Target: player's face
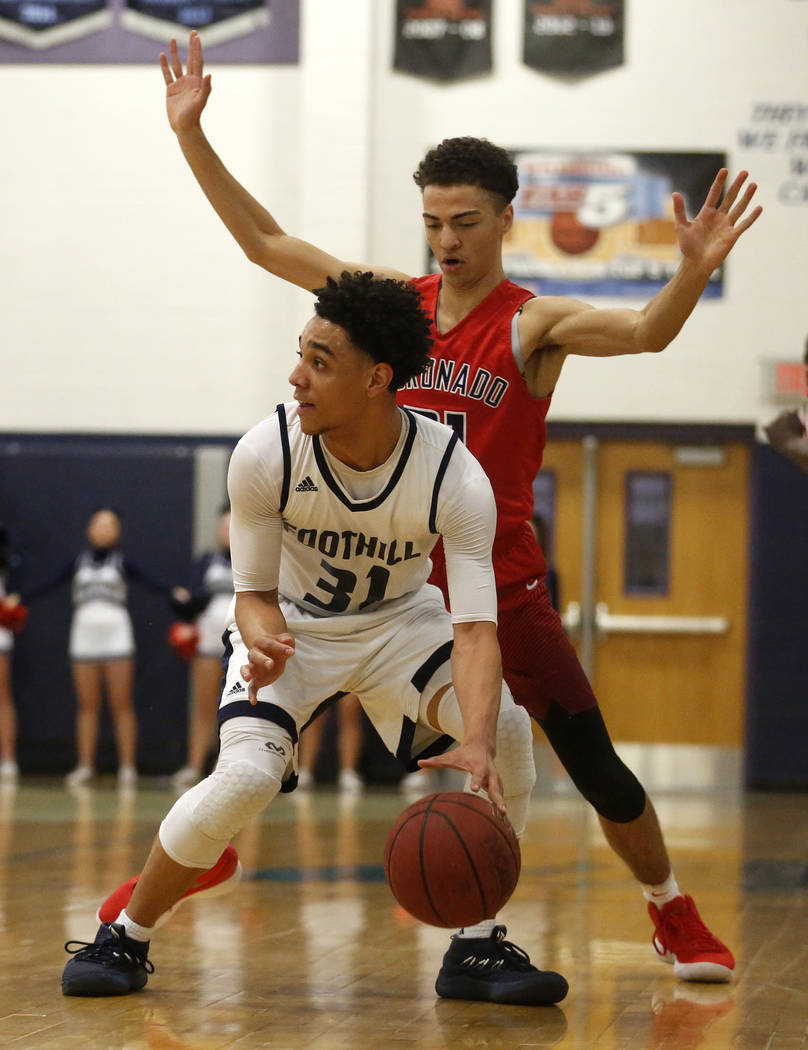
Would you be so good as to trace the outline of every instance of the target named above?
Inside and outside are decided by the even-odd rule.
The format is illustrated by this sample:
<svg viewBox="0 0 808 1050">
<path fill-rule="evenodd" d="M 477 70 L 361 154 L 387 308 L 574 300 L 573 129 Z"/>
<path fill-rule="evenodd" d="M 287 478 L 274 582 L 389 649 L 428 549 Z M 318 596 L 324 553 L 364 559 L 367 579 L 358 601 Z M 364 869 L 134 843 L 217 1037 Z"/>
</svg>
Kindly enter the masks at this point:
<svg viewBox="0 0 808 1050">
<path fill-rule="evenodd" d="M 512 224 L 513 210 L 510 204 L 499 213 L 496 209 L 496 198 L 486 191 L 474 186 L 447 186 L 427 185 L 423 192 L 423 215 L 427 240 L 444 276 L 448 281 L 461 286 L 471 285 L 484 278 L 493 270 L 501 267 L 501 240 Z"/>
<path fill-rule="evenodd" d="M 316 316 L 307 323 L 300 337 L 299 361 L 289 377 L 299 406 L 298 412 L 304 434 L 321 434 L 354 422 L 361 417 L 367 403 L 366 392 L 373 363 L 369 357 L 352 345 L 343 327 Z"/>
<path fill-rule="evenodd" d="M 87 529 L 87 537 L 90 543 L 95 547 L 104 549 L 116 546 L 120 539 L 121 528 L 119 519 L 114 512 L 103 510 L 95 513 L 89 521 Z"/>
</svg>

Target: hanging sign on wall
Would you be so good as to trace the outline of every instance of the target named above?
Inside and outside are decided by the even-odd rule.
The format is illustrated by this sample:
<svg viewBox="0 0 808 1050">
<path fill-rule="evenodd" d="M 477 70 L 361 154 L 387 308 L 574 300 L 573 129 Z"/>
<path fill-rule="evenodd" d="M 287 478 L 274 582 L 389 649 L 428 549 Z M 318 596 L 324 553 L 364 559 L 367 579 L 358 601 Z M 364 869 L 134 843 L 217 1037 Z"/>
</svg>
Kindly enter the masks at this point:
<svg viewBox="0 0 808 1050">
<path fill-rule="evenodd" d="M 489 72 L 492 66 L 491 47 L 491 16 L 492 0 L 397 0 L 394 68 L 399 71 L 430 79 L 449 82 Z"/>
<path fill-rule="evenodd" d="M 170 37 L 176 37 L 183 53 L 191 29 L 199 31 L 206 57 L 221 63 L 297 63 L 299 50 L 299 0 L 123 0 L 0 0 L 0 63 L 105 64 L 136 63 L 156 64 L 159 50 L 167 50 Z"/>
<path fill-rule="evenodd" d="M 544 72 L 577 76 L 595 73 L 621 65 L 624 60 L 624 0 L 524 0 L 524 41 L 523 58 L 526 65 Z"/>
</svg>

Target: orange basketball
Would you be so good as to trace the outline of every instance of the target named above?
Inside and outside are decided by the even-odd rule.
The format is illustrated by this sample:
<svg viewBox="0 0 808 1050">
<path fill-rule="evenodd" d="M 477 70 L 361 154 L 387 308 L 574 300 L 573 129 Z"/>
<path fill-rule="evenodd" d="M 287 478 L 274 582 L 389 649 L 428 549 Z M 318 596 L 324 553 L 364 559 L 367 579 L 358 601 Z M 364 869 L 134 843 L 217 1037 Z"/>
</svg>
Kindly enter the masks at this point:
<svg viewBox="0 0 808 1050">
<path fill-rule="evenodd" d="M 581 254 L 591 249 L 598 240 L 599 233 L 597 229 L 583 225 L 574 212 L 556 212 L 553 217 L 551 225 L 551 237 L 555 245 L 566 254 Z"/>
<path fill-rule="evenodd" d="M 519 844 L 511 825 L 486 798 L 464 792 L 444 792 L 423 797 L 403 811 L 393 825 L 388 836 L 384 858 L 385 873 L 393 895 L 402 907 L 420 921 L 436 926 L 454 928 L 473 925 L 487 918 L 493 918 L 510 897 L 518 880 L 521 863 Z"/>
</svg>

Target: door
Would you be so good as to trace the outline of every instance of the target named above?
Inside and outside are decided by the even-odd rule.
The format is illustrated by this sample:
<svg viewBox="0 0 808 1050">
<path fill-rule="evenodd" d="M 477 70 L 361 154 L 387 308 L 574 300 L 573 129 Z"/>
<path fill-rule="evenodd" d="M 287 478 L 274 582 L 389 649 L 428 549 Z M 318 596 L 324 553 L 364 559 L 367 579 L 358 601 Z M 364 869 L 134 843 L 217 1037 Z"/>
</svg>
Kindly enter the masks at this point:
<svg viewBox="0 0 808 1050">
<path fill-rule="evenodd" d="M 693 743 L 735 747 L 742 745 L 746 631 L 748 447 L 741 442 L 716 445 L 679 445 L 653 441 L 612 441 L 588 437 L 581 441 L 550 441 L 536 487 L 538 508 L 551 522 L 550 555 L 558 573 L 563 618 L 593 685 L 613 739 L 620 741 Z"/>
</svg>

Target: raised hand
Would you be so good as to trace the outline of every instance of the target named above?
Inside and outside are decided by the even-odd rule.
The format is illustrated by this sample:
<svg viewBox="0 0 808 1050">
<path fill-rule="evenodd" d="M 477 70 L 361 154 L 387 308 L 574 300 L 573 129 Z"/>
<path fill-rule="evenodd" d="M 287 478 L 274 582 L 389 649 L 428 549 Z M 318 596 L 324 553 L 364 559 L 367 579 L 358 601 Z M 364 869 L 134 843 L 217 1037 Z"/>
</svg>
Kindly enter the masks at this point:
<svg viewBox="0 0 808 1050">
<path fill-rule="evenodd" d="M 173 130 L 178 133 L 192 128 L 199 123 L 201 115 L 211 91 L 211 75 L 203 75 L 203 57 L 200 37 L 196 31 L 192 31 L 189 38 L 187 69 L 184 73 L 178 51 L 176 39 L 171 38 L 168 58 L 165 53 L 160 53 L 160 64 L 167 88 L 166 97 L 166 106 L 169 122 Z"/>
<path fill-rule="evenodd" d="M 708 267 L 710 272 L 722 263 L 740 236 L 757 220 L 763 209 L 759 205 L 747 214 L 747 210 L 757 187 L 755 183 L 749 183 L 740 197 L 741 190 L 748 176 L 748 172 L 742 170 L 729 187 L 722 202 L 721 195 L 728 176 L 728 170 L 722 167 L 714 180 L 704 204 L 698 214 L 692 221 L 688 221 L 683 198 L 679 193 L 673 193 L 673 203 L 679 247 L 684 257 Z"/>
</svg>

